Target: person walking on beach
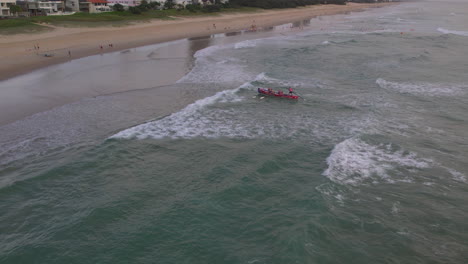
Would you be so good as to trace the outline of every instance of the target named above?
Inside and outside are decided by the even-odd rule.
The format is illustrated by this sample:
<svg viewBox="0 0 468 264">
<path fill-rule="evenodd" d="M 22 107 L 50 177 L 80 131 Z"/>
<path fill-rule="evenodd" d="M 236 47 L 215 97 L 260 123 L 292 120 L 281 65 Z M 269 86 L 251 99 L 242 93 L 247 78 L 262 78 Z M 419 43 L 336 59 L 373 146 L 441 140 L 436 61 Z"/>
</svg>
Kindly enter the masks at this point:
<svg viewBox="0 0 468 264">
<path fill-rule="evenodd" d="M 71 52 L 72 51 L 68 50 L 68 56 L 71 57 Z"/>
</svg>

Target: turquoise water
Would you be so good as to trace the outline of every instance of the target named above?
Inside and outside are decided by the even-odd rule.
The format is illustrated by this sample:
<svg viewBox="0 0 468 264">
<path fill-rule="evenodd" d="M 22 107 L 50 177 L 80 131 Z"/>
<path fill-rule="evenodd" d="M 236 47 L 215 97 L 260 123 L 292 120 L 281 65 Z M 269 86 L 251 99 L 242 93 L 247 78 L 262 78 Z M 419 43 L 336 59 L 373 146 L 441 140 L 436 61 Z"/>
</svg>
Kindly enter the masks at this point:
<svg viewBox="0 0 468 264">
<path fill-rule="evenodd" d="M 468 7 L 462 2 L 423 1 L 407 3 L 366 12 L 313 19 L 303 30 L 287 29 L 275 36 L 210 47 L 197 51 L 191 71 L 173 85 L 91 98 L 43 112 L 0 128 L 0 263 L 465 263 L 468 259 L 468 162 L 468 83 L 466 55 L 468 51 Z M 256 96 L 257 87 L 294 88 L 304 98 L 298 102 Z M 161 94 L 174 99 L 167 108 Z"/>
</svg>

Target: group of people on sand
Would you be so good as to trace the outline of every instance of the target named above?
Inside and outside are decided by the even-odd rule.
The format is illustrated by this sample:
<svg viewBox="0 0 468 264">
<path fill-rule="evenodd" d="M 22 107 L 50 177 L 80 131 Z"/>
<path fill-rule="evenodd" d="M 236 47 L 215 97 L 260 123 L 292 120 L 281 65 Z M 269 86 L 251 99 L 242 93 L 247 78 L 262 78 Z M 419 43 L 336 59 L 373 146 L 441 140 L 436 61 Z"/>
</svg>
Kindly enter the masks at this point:
<svg viewBox="0 0 468 264">
<path fill-rule="evenodd" d="M 113 47 L 113 44 L 111 43 L 107 45 L 111 48 Z M 102 51 L 105 46 L 101 45 L 99 46 Z"/>
</svg>

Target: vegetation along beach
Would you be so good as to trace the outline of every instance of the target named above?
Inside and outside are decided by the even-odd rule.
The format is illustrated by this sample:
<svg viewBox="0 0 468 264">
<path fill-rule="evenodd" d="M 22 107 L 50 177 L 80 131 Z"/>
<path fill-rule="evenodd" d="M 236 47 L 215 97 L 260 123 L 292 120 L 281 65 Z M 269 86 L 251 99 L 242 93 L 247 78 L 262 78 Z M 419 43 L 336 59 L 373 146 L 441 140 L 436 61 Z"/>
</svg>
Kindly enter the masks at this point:
<svg viewBox="0 0 468 264">
<path fill-rule="evenodd" d="M 468 8 L 464 0 L 375 1 L 307 0 L 159 1 L 107 0 L 28 1 L 0 0 L 0 263 L 434 263 L 464 264 L 468 258 L 468 151 L 468 81 L 466 60 L 468 35 Z"/>
</svg>

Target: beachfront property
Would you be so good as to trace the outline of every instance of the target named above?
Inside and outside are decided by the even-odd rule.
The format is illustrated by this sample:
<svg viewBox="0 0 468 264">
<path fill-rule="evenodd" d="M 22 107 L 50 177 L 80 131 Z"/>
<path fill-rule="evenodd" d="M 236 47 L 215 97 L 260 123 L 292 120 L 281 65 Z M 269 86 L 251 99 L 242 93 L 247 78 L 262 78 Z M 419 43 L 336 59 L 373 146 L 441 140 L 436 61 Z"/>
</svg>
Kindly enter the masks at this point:
<svg viewBox="0 0 468 264">
<path fill-rule="evenodd" d="M 108 0 L 108 4 L 111 6 L 115 5 L 116 4 L 120 4 L 124 6 L 137 6 L 140 2 L 141 1 L 131 0 Z"/>
<path fill-rule="evenodd" d="M 0 0 L 0 16 L 8 16 L 12 15 L 10 11 L 10 6 L 16 4 L 16 0 Z"/>
<path fill-rule="evenodd" d="M 79 2 L 79 10 L 83 12 L 93 13 L 106 12 L 112 11 L 111 7 L 108 6 L 108 1 L 106 0 L 84 0 Z"/>
<path fill-rule="evenodd" d="M 23 9 L 28 10 L 29 14 L 33 16 L 40 15 L 47 15 L 59 13 L 64 11 L 65 6 L 63 1 L 50 1 L 32 0 L 34 1 L 19 2 L 18 0 L 18 5 L 20 5 Z"/>
<path fill-rule="evenodd" d="M 29 0 L 25 1 L 17 1 L 16 4 L 20 6 L 23 10 L 27 10 L 31 16 L 52 15 L 63 15 L 65 11 L 80 12 L 78 11 L 84 12 L 95 13 L 112 11 L 112 8 L 107 5 L 108 2 L 105 0 L 67 0 L 63 1 L 57 0 Z M 0 0 L 1 2 L 6 0 Z M 72 12 L 67 14 L 73 14 Z"/>
<path fill-rule="evenodd" d="M 142 0 L 62 0 L 27 0 L 23 1 L 19 0 L 0 0 L 1 16 L 11 16 L 10 6 L 15 4 L 20 6 L 23 10 L 28 11 L 28 15 L 36 16 L 39 15 L 47 15 L 62 14 L 66 11 L 95 13 L 112 11 L 112 6 L 119 3 L 125 7 L 137 6 L 141 4 Z M 185 5 L 190 4 L 211 4 L 215 1 L 207 0 L 174 0 L 175 4 Z M 162 7 L 167 0 L 147 0 L 147 2 L 159 2 Z M 223 3 L 228 2 L 228 0 L 222 0 L 219 2 Z"/>
<path fill-rule="evenodd" d="M 116 4 L 120 4 L 124 6 L 136 6 L 140 4 L 141 2 L 141 0 L 108 0 L 108 4 L 111 6 L 115 5 Z M 153 1 L 146 1 L 149 2 L 155 2 Z"/>
<path fill-rule="evenodd" d="M 65 7 L 67 11 L 77 12 L 80 11 L 79 8 L 79 2 L 81 1 L 77 0 L 65 0 Z"/>
</svg>

